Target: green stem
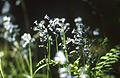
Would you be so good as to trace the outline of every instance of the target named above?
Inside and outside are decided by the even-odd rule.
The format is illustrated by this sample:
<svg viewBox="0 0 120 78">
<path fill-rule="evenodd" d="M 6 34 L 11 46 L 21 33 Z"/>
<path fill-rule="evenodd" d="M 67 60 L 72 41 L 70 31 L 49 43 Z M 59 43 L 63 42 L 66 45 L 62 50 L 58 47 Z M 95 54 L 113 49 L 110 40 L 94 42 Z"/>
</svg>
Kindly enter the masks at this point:
<svg viewBox="0 0 120 78">
<path fill-rule="evenodd" d="M 67 61 L 68 64 L 69 62 L 68 56 L 66 43 L 65 33 L 63 30 L 63 44 L 65 47 L 65 54 Z M 69 68 L 69 64 L 68 67 L 68 72 L 71 77 L 71 72 Z M 61 28 L 64 30 L 64 26 Z"/>
<path fill-rule="evenodd" d="M 67 51 L 66 40 L 65 36 L 65 32 L 63 32 L 63 44 L 65 47 L 65 54 L 68 64 L 69 62 Z"/>
<path fill-rule="evenodd" d="M 44 51 L 44 56 L 46 60 L 46 58 L 47 56 L 45 46 L 43 47 Z M 47 73 L 46 72 L 47 66 L 44 70 L 43 68 L 43 74 Z M 47 62 L 45 59 L 46 65 L 47 63 Z M 42 45 L 44 45 L 43 42 Z"/>
<path fill-rule="evenodd" d="M 15 60 L 17 65 L 17 68 L 20 72 L 21 74 L 22 72 L 19 61 L 17 56 L 15 56 Z"/>
<path fill-rule="evenodd" d="M 33 74 L 32 65 L 32 58 L 31 51 L 30 42 L 29 45 L 29 54 L 30 66 L 29 64 L 30 68 L 29 67 L 30 70 L 30 74 L 32 78 L 33 78 Z"/>
<path fill-rule="evenodd" d="M 4 75 L 2 69 L 1 62 L 0 65 L 0 69 L 2 77 L 4 78 Z M 3 61 L 1 59 L 0 57 L 0 61 Z"/>
<path fill-rule="evenodd" d="M 57 34 L 55 34 L 56 44 L 56 50 L 58 54 L 58 45 Z M 56 32 L 55 31 L 55 33 L 56 33 Z"/>
<path fill-rule="evenodd" d="M 27 57 L 25 57 L 25 60 L 27 64 L 28 68 L 30 68 L 30 66 L 28 65 L 30 65 Z"/>
<path fill-rule="evenodd" d="M 24 72 L 27 74 L 27 72 L 25 68 L 25 65 L 24 60 L 21 53 L 19 51 L 20 59 L 20 63 Z"/>
<path fill-rule="evenodd" d="M 50 71 L 49 60 L 50 62 L 50 47 L 51 49 L 50 44 L 49 35 L 48 37 L 48 60 L 47 65 L 48 63 L 47 70 L 47 78 L 51 78 Z"/>
</svg>

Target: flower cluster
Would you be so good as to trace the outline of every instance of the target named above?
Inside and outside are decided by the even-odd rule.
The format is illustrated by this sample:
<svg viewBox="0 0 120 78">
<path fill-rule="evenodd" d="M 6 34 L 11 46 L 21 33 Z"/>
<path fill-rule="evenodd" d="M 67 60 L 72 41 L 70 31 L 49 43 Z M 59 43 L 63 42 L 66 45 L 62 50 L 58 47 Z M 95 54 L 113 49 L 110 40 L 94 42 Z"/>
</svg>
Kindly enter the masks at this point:
<svg viewBox="0 0 120 78">
<path fill-rule="evenodd" d="M 76 47 L 74 51 L 73 49 L 70 53 L 70 54 L 74 53 L 78 53 L 78 50 L 83 51 L 85 52 L 83 53 L 89 53 L 89 49 L 90 45 L 89 41 L 90 41 L 88 37 L 89 32 L 90 28 L 91 27 L 87 27 L 84 25 L 83 24 L 81 21 L 83 20 L 79 17 L 74 20 L 74 21 L 76 25 L 77 28 L 76 29 L 74 28 L 71 33 L 73 34 L 73 38 L 67 38 L 66 43 L 67 44 L 71 43 L 72 41 L 72 44 L 76 45 Z"/>
<path fill-rule="evenodd" d="M 58 18 L 50 19 L 50 16 L 49 18 L 46 14 L 44 18 L 44 19 L 46 19 L 39 22 L 41 23 L 39 23 L 36 21 L 33 23 L 36 24 L 36 27 L 34 27 L 34 31 L 38 31 L 39 36 L 40 38 L 40 42 L 45 42 L 49 39 L 52 43 L 53 37 L 51 36 L 56 35 L 58 37 L 60 33 L 60 37 L 62 37 L 63 34 L 63 32 L 67 32 L 69 29 L 68 25 L 69 27 L 69 23 L 63 23 L 65 22 L 65 18 L 61 18 L 61 19 Z M 45 25 L 46 22 L 45 20 L 49 20 L 48 21 L 48 25 Z M 62 39 L 64 38 L 61 38 L 61 40 Z"/>
<path fill-rule="evenodd" d="M 0 37 L 1 37 L 10 42 L 15 42 L 15 37 L 20 33 L 18 33 L 20 29 L 18 29 L 18 25 L 14 25 L 11 21 L 12 17 L 9 15 L 6 14 L 9 12 L 10 8 L 10 3 L 7 1 L 6 0 L 2 9 L 2 12 L 3 16 L 0 16 L 0 22 L 1 26 L 4 25 L 2 26 L 4 27 L 0 27 L 0 33 L 1 31 Z"/>
<path fill-rule="evenodd" d="M 19 53 L 19 52 L 23 53 L 23 56 L 27 51 L 27 49 L 23 49 L 23 47 L 25 47 L 28 41 L 25 39 L 26 40 L 25 44 L 23 40 L 18 41 L 17 37 L 18 37 L 20 29 L 19 29 L 18 25 L 14 25 L 12 22 L 12 16 L 6 13 L 8 13 L 10 9 L 10 4 L 7 0 L 6 2 L 5 0 L 4 5 L 2 9 L 2 16 L 0 16 L 0 26 L 1 24 L 0 31 L 0 37 L 4 39 L 10 43 L 11 47 L 11 55 L 12 57 L 21 55 Z"/>
<path fill-rule="evenodd" d="M 31 38 L 31 35 L 26 33 L 25 32 L 23 36 L 20 37 L 24 40 L 23 45 L 23 47 L 27 47 L 25 46 L 31 42 L 34 42 L 36 40 L 33 38 Z"/>
</svg>

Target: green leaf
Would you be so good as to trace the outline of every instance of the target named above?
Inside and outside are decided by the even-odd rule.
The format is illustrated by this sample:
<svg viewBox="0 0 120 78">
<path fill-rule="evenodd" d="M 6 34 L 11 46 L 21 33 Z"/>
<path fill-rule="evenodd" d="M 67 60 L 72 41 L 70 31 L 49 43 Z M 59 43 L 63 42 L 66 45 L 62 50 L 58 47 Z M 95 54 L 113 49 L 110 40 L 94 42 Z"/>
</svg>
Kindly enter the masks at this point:
<svg viewBox="0 0 120 78">
<path fill-rule="evenodd" d="M 116 58 L 110 58 L 105 61 L 110 61 L 108 62 L 112 61 L 116 61 L 117 63 L 118 59 Z"/>
<path fill-rule="evenodd" d="M 109 51 L 114 52 L 116 51 L 116 49 L 112 49 Z"/>
<path fill-rule="evenodd" d="M 111 67 L 113 65 L 104 65 L 104 67 Z"/>
<path fill-rule="evenodd" d="M 112 56 L 114 54 L 112 53 L 107 53 L 106 56 Z"/>
<path fill-rule="evenodd" d="M 98 69 L 98 70 L 102 68 L 104 66 L 98 66 L 94 68 L 97 69 Z"/>
<path fill-rule="evenodd" d="M 120 57 L 116 55 L 113 55 L 110 57 L 115 58 L 117 59 L 118 58 L 120 58 Z"/>
<path fill-rule="evenodd" d="M 117 62 L 115 61 L 109 61 L 111 62 L 106 62 L 106 64 L 113 64 Z"/>
<path fill-rule="evenodd" d="M 100 65 L 105 64 L 105 61 L 103 61 L 99 63 L 96 65 Z"/>
<path fill-rule="evenodd" d="M 99 59 L 104 60 L 105 60 L 109 58 L 108 56 L 103 56 Z"/>
</svg>

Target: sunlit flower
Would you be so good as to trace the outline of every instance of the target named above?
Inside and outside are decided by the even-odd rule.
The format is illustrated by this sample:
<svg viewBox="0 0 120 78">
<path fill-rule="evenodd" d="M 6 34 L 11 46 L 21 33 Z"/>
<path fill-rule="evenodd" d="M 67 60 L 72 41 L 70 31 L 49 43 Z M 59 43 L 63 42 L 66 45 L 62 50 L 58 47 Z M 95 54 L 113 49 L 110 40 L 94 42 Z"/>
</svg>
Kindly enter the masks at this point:
<svg viewBox="0 0 120 78">
<path fill-rule="evenodd" d="M 54 58 L 54 60 L 58 62 L 63 63 L 67 62 L 66 58 L 63 52 L 61 50 L 59 51 L 58 52 Z"/>
<path fill-rule="evenodd" d="M 67 73 L 62 73 L 61 75 L 60 73 L 60 78 L 67 78 L 68 73 L 67 75 Z"/>
<path fill-rule="evenodd" d="M 81 78 L 88 78 L 90 77 L 86 74 L 82 74 Z"/>
<path fill-rule="evenodd" d="M 8 21 L 8 22 L 12 19 L 10 17 L 4 16 L 3 19 L 3 21 Z"/>
</svg>

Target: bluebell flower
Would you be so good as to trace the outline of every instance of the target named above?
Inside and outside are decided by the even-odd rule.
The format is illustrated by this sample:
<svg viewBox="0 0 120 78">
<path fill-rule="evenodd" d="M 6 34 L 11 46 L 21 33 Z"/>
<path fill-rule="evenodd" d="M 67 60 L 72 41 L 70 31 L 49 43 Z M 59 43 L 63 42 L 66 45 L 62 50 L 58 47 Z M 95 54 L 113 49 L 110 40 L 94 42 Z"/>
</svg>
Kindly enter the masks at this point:
<svg viewBox="0 0 120 78">
<path fill-rule="evenodd" d="M 31 42 L 34 42 L 35 40 L 35 39 L 30 37 L 32 36 L 28 33 L 24 33 L 24 35 L 20 37 L 24 40 L 23 47 L 27 47 L 25 46 Z"/>
<path fill-rule="evenodd" d="M 99 36 L 99 29 L 98 28 L 93 31 L 93 35 L 97 36 L 98 34 Z"/>
<path fill-rule="evenodd" d="M 2 9 L 2 14 L 8 13 L 10 9 L 10 3 L 7 1 L 6 0 Z"/>
<path fill-rule="evenodd" d="M 44 18 L 45 19 L 50 20 L 50 17 L 48 17 L 47 13 Z"/>
<path fill-rule="evenodd" d="M 82 20 L 82 18 L 81 17 L 77 17 L 74 21 L 75 22 L 81 22 Z"/>
<path fill-rule="evenodd" d="M 55 57 L 54 58 L 55 61 L 58 62 L 62 63 L 62 64 L 67 62 L 67 60 L 65 56 L 63 51 L 59 50 Z"/>
<path fill-rule="evenodd" d="M 119 53 L 116 53 L 116 55 L 120 55 L 120 51 Z"/>
</svg>

